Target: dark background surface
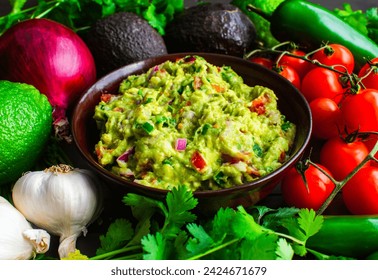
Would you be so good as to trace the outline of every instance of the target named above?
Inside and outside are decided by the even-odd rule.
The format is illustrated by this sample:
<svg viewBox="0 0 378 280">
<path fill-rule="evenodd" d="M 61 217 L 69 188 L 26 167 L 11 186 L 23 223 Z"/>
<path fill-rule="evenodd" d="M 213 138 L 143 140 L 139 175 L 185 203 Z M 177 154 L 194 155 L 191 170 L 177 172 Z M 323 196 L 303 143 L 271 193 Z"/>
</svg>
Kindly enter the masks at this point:
<svg viewBox="0 0 378 280">
<path fill-rule="evenodd" d="M 320 4 L 330 9 L 338 8 L 342 8 L 343 3 L 347 2 L 351 4 L 353 9 L 360 9 L 364 10 L 370 7 L 377 6 L 377 0 L 331 0 L 333 1 L 327 0 L 319 0 L 317 1 L 310 1 L 312 2 Z M 10 5 L 8 0 L 0 0 L 0 15 L 4 15 L 10 11 Z M 223 3 L 228 3 L 231 1 L 223 0 L 210 0 L 206 2 Z M 192 0 L 186 0 L 185 2 L 187 6 L 188 6 L 192 5 L 200 1 Z M 36 0 L 28 0 L 27 3 L 28 6 L 33 5 L 38 1 Z"/>
</svg>

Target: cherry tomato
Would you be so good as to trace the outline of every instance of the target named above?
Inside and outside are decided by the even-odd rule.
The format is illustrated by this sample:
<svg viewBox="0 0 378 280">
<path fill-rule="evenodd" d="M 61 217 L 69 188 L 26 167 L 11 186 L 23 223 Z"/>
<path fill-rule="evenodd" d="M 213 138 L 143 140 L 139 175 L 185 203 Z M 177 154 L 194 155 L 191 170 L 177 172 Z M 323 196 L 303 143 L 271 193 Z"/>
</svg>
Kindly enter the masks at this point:
<svg viewBox="0 0 378 280">
<path fill-rule="evenodd" d="M 342 180 L 355 168 L 365 159 L 369 152 L 366 146 L 363 142 L 356 140 L 352 142 L 348 142 L 344 141 L 341 137 L 334 137 L 327 140 L 323 145 L 320 150 L 320 163 L 330 170 L 336 180 Z M 369 161 L 366 165 L 370 165 Z"/>
<path fill-rule="evenodd" d="M 363 77 L 362 81 L 363 85 L 367 88 L 376 89 L 378 89 L 378 58 L 371 59 L 371 63 L 375 65 L 373 66 L 372 66 L 368 63 L 365 64 L 361 69 L 358 74 L 358 77 L 362 78 Z M 369 71 L 371 71 L 369 75 Z M 366 77 L 363 76 L 367 75 Z"/>
<path fill-rule="evenodd" d="M 249 59 L 250 61 L 261 65 L 267 68 L 272 69 L 272 68 L 274 64 L 274 63 L 271 59 L 263 57 L 253 57 Z"/>
<path fill-rule="evenodd" d="M 340 65 L 334 68 L 343 72 L 348 71 L 348 73 L 352 73 L 354 69 L 355 64 L 353 55 L 349 49 L 342 45 L 338 44 L 329 44 L 329 45 L 313 54 L 312 57 L 313 60 L 317 60 L 321 63 L 329 66 Z"/>
<path fill-rule="evenodd" d="M 365 89 L 355 94 L 348 94 L 343 101 L 341 105 L 341 109 L 346 126 L 349 132 L 355 131 L 357 129 L 362 132 L 373 131 L 378 131 L 378 90 L 372 89 Z"/>
<path fill-rule="evenodd" d="M 288 65 L 280 65 L 276 68 L 277 67 L 273 67 L 273 70 L 278 72 L 280 75 L 284 77 L 288 80 L 298 89 L 300 89 L 300 85 L 301 83 L 300 78 L 298 74 L 294 69 L 294 68 Z"/>
<path fill-rule="evenodd" d="M 329 69 L 321 67 L 316 67 L 307 73 L 302 80 L 301 89 L 302 94 L 303 94 L 308 102 L 310 102 L 316 98 L 320 97 L 324 97 L 329 98 L 333 100 L 338 104 L 342 97 L 345 90 L 339 80 L 339 75 L 335 72 Z"/>
<path fill-rule="evenodd" d="M 345 185 L 342 190 L 342 195 L 345 205 L 349 211 L 353 214 L 358 215 L 378 215 L 378 167 L 371 166 L 367 166 L 360 169 Z"/>
<path fill-rule="evenodd" d="M 289 55 L 285 55 L 279 60 L 279 64 L 284 65 L 288 65 L 292 67 L 298 74 L 300 78 L 303 78 L 306 73 L 312 68 L 312 64 L 309 62 L 303 59 L 295 57 Z M 305 56 L 306 54 L 304 51 L 295 49 L 297 50 L 294 50 L 290 52 L 293 54 L 299 56 Z"/>
<path fill-rule="evenodd" d="M 343 124 L 342 113 L 340 109 L 336 103 L 331 99 L 323 97 L 318 98 L 310 102 L 310 107 L 312 114 L 313 122 L 313 126 L 312 135 L 319 139 L 328 139 L 339 135 L 339 131 L 343 131 L 344 126 Z"/>
<path fill-rule="evenodd" d="M 304 174 L 307 182 L 307 187 L 301 175 L 295 167 L 291 168 L 284 177 L 281 183 L 281 188 L 283 199 L 287 205 L 299 208 L 311 208 L 317 211 L 333 190 L 335 186 L 333 182 L 323 173 L 317 168 L 311 165 L 305 170 Z M 330 171 L 325 167 L 318 164 L 325 172 L 331 176 Z"/>
</svg>

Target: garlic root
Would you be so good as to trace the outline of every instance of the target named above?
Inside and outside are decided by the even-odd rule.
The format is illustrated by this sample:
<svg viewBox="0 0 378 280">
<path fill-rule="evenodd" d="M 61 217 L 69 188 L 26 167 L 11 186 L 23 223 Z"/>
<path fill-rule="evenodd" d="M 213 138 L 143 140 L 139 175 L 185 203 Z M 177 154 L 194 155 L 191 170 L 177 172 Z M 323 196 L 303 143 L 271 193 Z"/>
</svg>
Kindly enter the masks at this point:
<svg viewBox="0 0 378 280">
<path fill-rule="evenodd" d="M 67 237 L 63 237 L 63 235 L 60 239 L 60 243 L 58 248 L 58 252 L 60 259 L 67 258 L 69 254 L 75 252 L 76 248 L 76 243 L 77 239 L 80 235 L 80 233 L 76 233 Z"/>
</svg>

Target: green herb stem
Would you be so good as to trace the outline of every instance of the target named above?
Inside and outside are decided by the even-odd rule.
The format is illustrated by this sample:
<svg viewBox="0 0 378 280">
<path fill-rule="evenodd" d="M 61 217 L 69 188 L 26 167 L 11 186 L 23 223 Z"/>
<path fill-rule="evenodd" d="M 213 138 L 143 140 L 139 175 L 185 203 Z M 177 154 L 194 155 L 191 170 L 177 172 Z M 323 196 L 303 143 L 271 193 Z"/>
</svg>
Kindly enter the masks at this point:
<svg viewBox="0 0 378 280">
<path fill-rule="evenodd" d="M 113 257 L 121 254 L 139 250 L 140 251 L 142 251 L 142 249 L 141 245 L 136 245 L 132 246 L 126 247 L 120 249 L 109 252 L 99 255 L 94 256 L 88 259 L 93 260 L 102 260 L 109 259 Z M 119 257 L 119 259 L 132 259 L 132 255 L 133 256 L 137 257 L 141 255 L 141 253 L 137 253 L 137 254 L 130 255 L 122 257 Z"/>
<path fill-rule="evenodd" d="M 112 260 L 142 260 L 143 258 L 143 253 L 135 253 L 137 254 L 133 254 L 124 256 L 117 258 L 112 258 Z"/>
<path fill-rule="evenodd" d="M 61 6 L 59 5 L 63 2 L 59 2 L 59 1 L 57 2 L 51 7 L 40 14 L 36 16 L 33 16 L 33 18 L 42 18 L 46 16 L 48 14 L 53 10 L 59 6 Z"/>
<path fill-rule="evenodd" d="M 209 250 L 200 254 L 198 254 L 187 259 L 188 260 L 197 260 L 205 256 L 220 250 L 229 246 L 240 241 L 240 240 L 241 239 L 237 238 L 221 244 L 212 248 Z"/>
<path fill-rule="evenodd" d="M 288 239 L 299 244 L 300 245 L 306 246 L 305 245 L 305 241 L 300 240 L 290 235 L 285 234 L 280 232 L 273 232 L 271 233 L 278 235 L 276 236 L 282 237 L 286 239 Z"/>
</svg>

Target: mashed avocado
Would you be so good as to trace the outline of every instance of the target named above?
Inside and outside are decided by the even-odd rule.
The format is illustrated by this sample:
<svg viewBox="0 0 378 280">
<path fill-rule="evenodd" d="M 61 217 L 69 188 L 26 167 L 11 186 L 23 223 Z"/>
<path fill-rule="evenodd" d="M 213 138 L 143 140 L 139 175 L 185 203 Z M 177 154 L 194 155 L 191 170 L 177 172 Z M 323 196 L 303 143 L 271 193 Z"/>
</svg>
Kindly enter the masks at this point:
<svg viewBox="0 0 378 280">
<path fill-rule="evenodd" d="M 94 117 L 101 132 L 101 137 L 95 148 L 99 163 L 116 174 L 143 185 L 166 189 L 182 185 L 190 187 L 193 191 L 197 190 L 220 189 L 242 184 L 259 178 L 278 168 L 285 161 L 295 136 L 295 125 L 286 120 L 277 108 L 277 98 L 273 91 L 265 87 L 259 86 L 252 87 L 245 84 L 240 76 L 227 66 L 220 67 L 210 64 L 200 56 L 189 56 L 173 62 L 167 61 L 150 69 L 144 74 L 130 76 L 121 83 L 118 94 L 104 94 L 101 101 L 96 107 Z"/>
</svg>

